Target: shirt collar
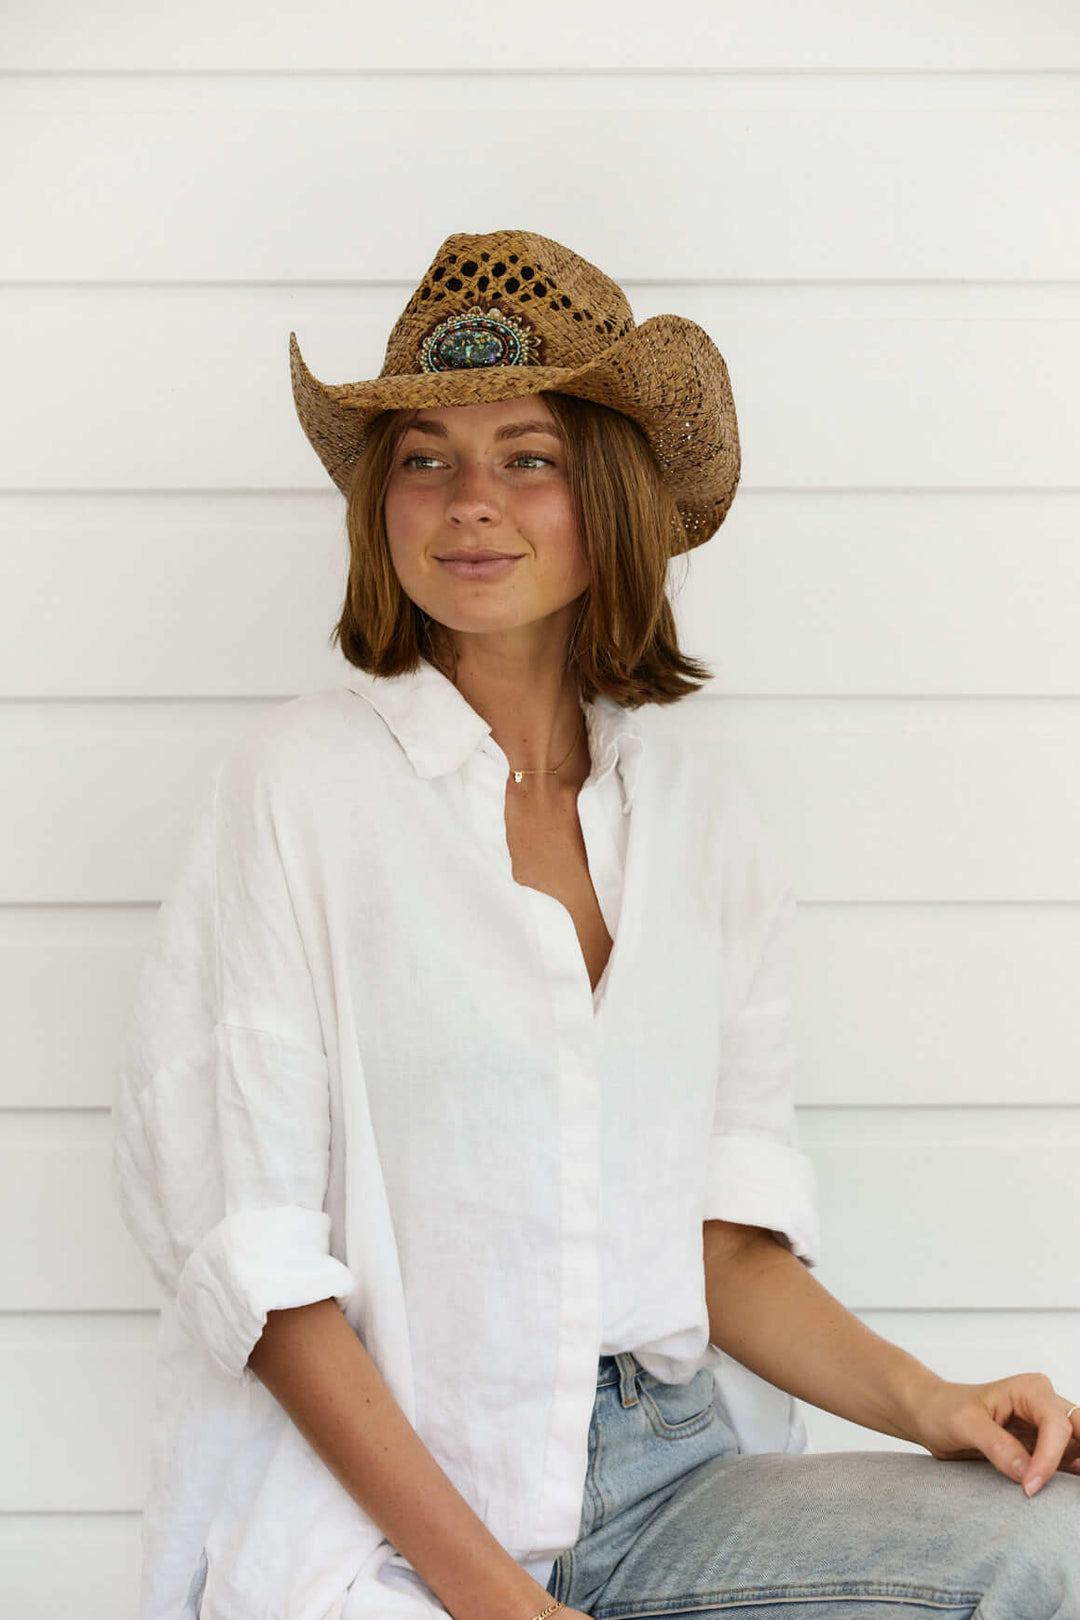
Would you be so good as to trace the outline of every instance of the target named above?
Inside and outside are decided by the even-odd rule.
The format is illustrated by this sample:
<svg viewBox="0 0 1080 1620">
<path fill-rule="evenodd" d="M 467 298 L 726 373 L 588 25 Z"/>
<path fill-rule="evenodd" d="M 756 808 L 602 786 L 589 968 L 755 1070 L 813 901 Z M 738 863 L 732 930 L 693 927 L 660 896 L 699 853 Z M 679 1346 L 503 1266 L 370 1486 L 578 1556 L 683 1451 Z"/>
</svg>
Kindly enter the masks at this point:
<svg viewBox="0 0 1080 1620">
<path fill-rule="evenodd" d="M 355 668 L 344 685 L 366 699 L 391 730 L 420 777 L 431 778 L 459 769 L 492 729 L 451 681 L 428 660 L 421 658 L 416 672 L 381 678 Z M 623 813 L 630 812 L 643 746 L 642 728 L 637 714 L 604 696 L 599 696 L 583 704 L 594 774 L 598 780 L 615 766 L 621 791 Z"/>
</svg>

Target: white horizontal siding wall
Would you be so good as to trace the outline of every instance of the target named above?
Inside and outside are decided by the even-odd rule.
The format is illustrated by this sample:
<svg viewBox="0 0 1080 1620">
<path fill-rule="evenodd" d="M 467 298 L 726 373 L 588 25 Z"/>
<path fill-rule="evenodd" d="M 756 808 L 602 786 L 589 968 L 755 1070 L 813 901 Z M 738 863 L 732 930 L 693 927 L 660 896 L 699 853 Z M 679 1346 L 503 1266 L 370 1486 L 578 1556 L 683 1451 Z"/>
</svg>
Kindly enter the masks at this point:
<svg viewBox="0 0 1080 1620">
<path fill-rule="evenodd" d="M 705 702 L 787 858 L 800 900 L 797 965 L 802 1135 L 820 1173 L 825 1234 L 822 1280 L 876 1328 L 948 1376 L 970 1380 L 1037 1368 L 1080 1395 L 1076 1163 L 1080 1134 L 1080 418 L 1075 380 L 1080 370 L 1080 22 L 1071 0 L 962 0 L 858 6 L 838 0 L 745 0 L 736 6 L 561 0 L 529 29 L 493 27 L 491 7 L 398 5 L 385 20 L 339 0 L 312 9 L 199 0 L 182 7 L 19 0 L 0 20 L 0 114 L 8 163 L 0 167 L 0 309 L 9 384 L 0 397 L 0 501 L 5 587 L 0 599 L 0 1178 L 0 1613 L 14 1620 L 133 1617 L 158 1297 L 110 1201 L 108 1146 L 113 1073 L 135 973 L 201 782 L 260 707 L 346 675 L 328 641 L 346 572 L 342 505 L 296 423 L 288 384 L 287 332 L 328 381 L 377 374 L 388 329 L 445 234 L 517 224 L 568 243 L 624 283 L 637 318 L 672 309 L 705 324 L 730 362 L 744 444 L 744 484 L 718 537 L 672 571 L 682 642 L 717 671 Z M 897 1445 L 808 1409 L 818 1447 Z"/>
</svg>

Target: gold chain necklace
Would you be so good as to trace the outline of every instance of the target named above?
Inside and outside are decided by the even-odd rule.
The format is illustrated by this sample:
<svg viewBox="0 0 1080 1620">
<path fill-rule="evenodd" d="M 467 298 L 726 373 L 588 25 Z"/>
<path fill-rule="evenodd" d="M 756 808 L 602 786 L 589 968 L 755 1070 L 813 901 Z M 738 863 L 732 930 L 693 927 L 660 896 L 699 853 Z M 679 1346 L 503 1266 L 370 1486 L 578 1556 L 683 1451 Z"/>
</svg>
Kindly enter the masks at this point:
<svg viewBox="0 0 1080 1620">
<path fill-rule="evenodd" d="M 578 741 L 576 737 L 568 752 L 555 768 L 548 770 L 531 771 L 511 769 L 515 782 L 520 783 L 524 774 L 556 774 L 562 765 L 564 765 L 576 746 Z"/>
</svg>

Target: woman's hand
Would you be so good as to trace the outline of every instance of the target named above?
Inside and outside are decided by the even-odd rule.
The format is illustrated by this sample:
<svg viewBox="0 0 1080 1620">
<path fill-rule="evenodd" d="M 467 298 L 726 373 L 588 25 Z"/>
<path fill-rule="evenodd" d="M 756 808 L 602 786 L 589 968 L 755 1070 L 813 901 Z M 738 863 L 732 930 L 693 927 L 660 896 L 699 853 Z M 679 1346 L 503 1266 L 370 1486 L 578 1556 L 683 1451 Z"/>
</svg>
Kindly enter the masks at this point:
<svg viewBox="0 0 1080 1620">
<path fill-rule="evenodd" d="M 1022 1480 L 1025 1493 L 1031 1497 L 1058 1468 L 1080 1475 L 1080 1409 L 1065 1417 L 1072 1402 L 1058 1393 L 1046 1375 L 1021 1374 L 984 1384 L 960 1384 L 939 1379 L 921 1394 L 918 1406 L 910 1415 L 913 1438 L 939 1460 L 977 1459 L 983 1455 L 1008 1478 Z"/>
</svg>

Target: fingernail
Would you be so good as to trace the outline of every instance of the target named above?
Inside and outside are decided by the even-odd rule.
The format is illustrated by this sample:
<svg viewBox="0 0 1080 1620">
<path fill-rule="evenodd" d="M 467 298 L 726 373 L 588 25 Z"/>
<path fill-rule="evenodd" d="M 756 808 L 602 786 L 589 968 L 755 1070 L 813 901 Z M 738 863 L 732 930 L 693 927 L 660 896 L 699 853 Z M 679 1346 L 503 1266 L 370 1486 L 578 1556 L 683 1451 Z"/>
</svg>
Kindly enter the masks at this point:
<svg viewBox="0 0 1080 1620">
<path fill-rule="evenodd" d="M 1024 1461 L 1018 1458 L 1014 1460 L 1011 1465 L 1011 1469 L 1014 1475 L 1018 1478 L 1022 1476 L 1026 1465 Z"/>
<path fill-rule="evenodd" d="M 1023 1487 L 1025 1494 L 1031 1497 L 1043 1483 L 1042 1479 L 1038 1476 L 1033 1476 L 1025 1480 Z"/>
</svg>

